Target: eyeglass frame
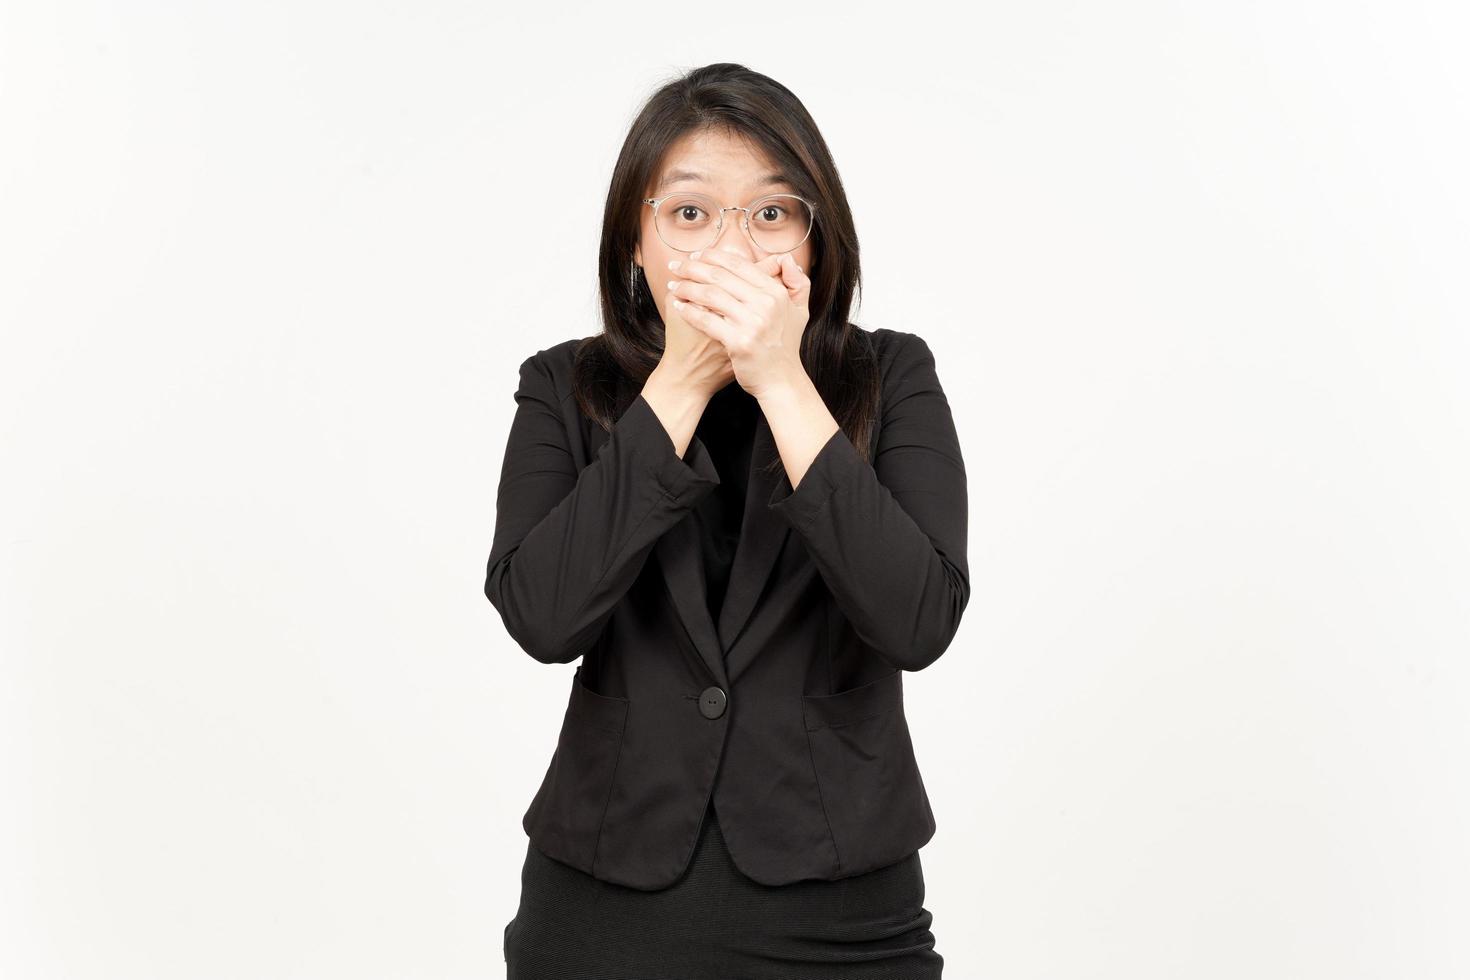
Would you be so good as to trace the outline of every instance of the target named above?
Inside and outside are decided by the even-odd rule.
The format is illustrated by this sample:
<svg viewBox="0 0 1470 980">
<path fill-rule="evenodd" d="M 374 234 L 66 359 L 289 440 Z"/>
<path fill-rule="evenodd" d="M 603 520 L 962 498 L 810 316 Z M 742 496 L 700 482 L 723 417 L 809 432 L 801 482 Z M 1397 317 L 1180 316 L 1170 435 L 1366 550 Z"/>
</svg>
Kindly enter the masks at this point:
<svg viewBox="0 0 1470 980">
<path fill-rule="evenodd" d="M 741 226 L 747 237 L 756 248 L 769 254 L 785 254 L 795 250 L 807 241 L 816 225 L 817 206 L 799 195 L 782 192 L 760 195 L 743 207 L 734 206 L 718 208 L 716 229 L 710 243 L 699 248 L 687 250 L 675 248 L 664 239 L 658 225 L 659 206 L 669 198 L 685 194 L 713 200 L 712 196 L 700 192 L 676 191 L 659 198 L 644 198 L 641 203 L 654 206 L 655 229 L 661 241 L 669 248 L 687 254 L 707 248 L 718 242 L 723 230 L 723 216 L 725 211 L 738 210 L 743 212 Z M 756 242 L 749 228 L 749 219 L 752 206 L 773 196 L 795 198 L 807 206 L 811 215 L 811 220 L 805 236 L 789 249 L 778 252 L 771 252 Z"/>
</svg>

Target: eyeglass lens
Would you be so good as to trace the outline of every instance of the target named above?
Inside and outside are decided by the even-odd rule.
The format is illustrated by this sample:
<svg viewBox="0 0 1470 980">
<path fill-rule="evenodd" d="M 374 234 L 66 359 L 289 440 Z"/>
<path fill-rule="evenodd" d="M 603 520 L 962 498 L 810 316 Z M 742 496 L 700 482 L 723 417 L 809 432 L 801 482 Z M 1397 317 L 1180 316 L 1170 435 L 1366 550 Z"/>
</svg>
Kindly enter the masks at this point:
<svg viewBox="0 0 1470 980">
<path fill-rule="evenodd" d="M 663 200 L 656 211 L 656 224 L 659 235 L 668 246 L 679 251 L 700 250 L 714 244 L 719 231 L 720 205 L 708 196 L 692 193 L 680 193 Z M 749 207 L 749 230 L 752 238 L 761 249 L 772 253 L 789 251 L 800 245 L 810 233 L 813 213 L 803 200 L 794 196 L 777 194 L 763 198 Z M 728 213 L 727 221 L 738 222 L 741 218 L 740 212 Z"/>
</svg>

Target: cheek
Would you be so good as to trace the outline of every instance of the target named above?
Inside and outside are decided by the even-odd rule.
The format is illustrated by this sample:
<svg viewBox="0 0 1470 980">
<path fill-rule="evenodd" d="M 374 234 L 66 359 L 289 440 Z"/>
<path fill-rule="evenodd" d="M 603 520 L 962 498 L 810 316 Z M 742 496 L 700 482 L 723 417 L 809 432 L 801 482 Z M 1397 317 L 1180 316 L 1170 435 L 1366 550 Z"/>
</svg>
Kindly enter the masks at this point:
<svg viewBox="0 0 1470 980">
<path fill-rule="evenodd" d="M 649 289 L 655 299 L 661 307 L 665 304 L 669 293 L 667 285 L 669 278 L 667 270 L 663 270 L 658 274 L 649 277 Z"/>
<path fill-rule="evenodd" d="M 662 265 L 667 259 L 666 255 L 667 247 L 658 236 L 652 224 L 646 222 L 640 233 L 639 247 L 643 256 L 652 263 Z"/>
<path fill-rule="evenodd" d="M 671 273 L 666 264 L 672 256 L 662 244 L 656 242 L 652 244 L 646 242 L 641 245 L 641 251 L 644 261 L 645 274 L 651 283 L 656 279 L 661 280 L 667 279 Z"/>
</svg>

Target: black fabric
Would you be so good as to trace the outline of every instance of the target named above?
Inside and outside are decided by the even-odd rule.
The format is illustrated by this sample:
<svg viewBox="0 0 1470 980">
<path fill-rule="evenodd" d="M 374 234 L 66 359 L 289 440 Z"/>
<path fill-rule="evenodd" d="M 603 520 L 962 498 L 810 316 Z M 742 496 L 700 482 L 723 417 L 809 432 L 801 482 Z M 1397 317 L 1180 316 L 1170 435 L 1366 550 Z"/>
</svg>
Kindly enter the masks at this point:
<svg viewBox="0 0 1470 980">
<path fill-rule="evenodd" d="M 943 958 L 935 949 L 931 912 L 924 908 L 924 880 L 918 851 L 887 867 L 832 881 L 813 879 L 782 885 L 763 885 L 742 874 L 729 855 L 713 805 L 707 804 L 695 851 L 685 874 L 669 888 L 651 892 L 604 881 L 547 856 L 528 842 L 518 913 L 503 931 L 508 980 L 586 980 L 735 978 L 928 980 L 941 976 Z M 734 381 L 712 396 L 696 429 L 720 478 L 720 485 L 694 508 L 712 615 L 718 618 L 739 537 L 759 403 Z"/>
<path fill-rule="evenodd" d="M 529 842 L 521 876 L 522 890 L 518 912 L 502 933 L 508 980 L 935 980 L 942 977 L 943 957 L 935 949 L 931 912 L 923 907 L 925 887 L 919 852 L 890 866 L 836 881 L 813 879 L 777 886 L 762 885 L 742 875 L 732 863 L 712 807 L 708 808 L 687 873 L 665 891 L 645 891 L 599 880 L 542 854 Z"/>
<path fill-rule="evenodd" d="M 684 449 L 641 392 L 606 427 L 589 418 L 577 389 L 581 366 L 597 338 L 568 339 L 522 361 L 515 413 L 505 446 L 484 593 L 523 652 L 544 665 L 576 663 L 555 747 L 512 738 L 492 750 L 502 758 L 545 759 L 545 774 L 521 819 L 538 851 L 602 881 L 649 891 L 666 890 L 686 873 L 711 801 L 730 857 L 747 878 L 771 887 L 812 879 L 832 881 L 891 866 L 926 845 L 937 827 L 906 719 L 905 689 L 952 645 L 968 598 L 966 476 L 955 425 L 929 346 L 916 334 L 852 326 L 846 366 L 876 368 L 879 399 L 871 428 L 832 431 L 792 484 L 778 442 L 813 443 L 813 420 L 757 413 L 738 539 L 717 616 L 712 617 L 697 508 L 724 483 L 692 421 Z M 972 720 L 955 716 L 949 737 L 962 745 Z"/>
<path fill-rule="evenodd" d="M 696 428 L 696 433 L 705 444 L 720 479 L 720 484 L 697 504 L 694 512 L 700 528 L 700 542 L 706 574 L 707 596 L 712 618 L 718 622 L 740 533 L 759 402 L 733 380 L 711 398 Z"/>
</svg>

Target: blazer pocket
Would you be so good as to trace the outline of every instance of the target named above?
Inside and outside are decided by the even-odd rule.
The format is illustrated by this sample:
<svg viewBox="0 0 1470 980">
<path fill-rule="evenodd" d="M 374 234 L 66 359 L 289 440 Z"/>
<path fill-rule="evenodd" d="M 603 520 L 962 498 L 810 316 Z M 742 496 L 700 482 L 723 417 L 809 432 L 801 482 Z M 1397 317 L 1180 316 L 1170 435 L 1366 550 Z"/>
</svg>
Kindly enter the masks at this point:
<svg viewBox="0 0 1470 980">
<path fill-rule="evenodd" d="M 803 695 L 803 717 L 814 770 L 844 876 L 885 866 L 910 854 L 931 837 L 936 825 L 917 764 L 903 708 L 901 671 L 896 670 L 873 682 L 831 695 Z"/>
<path fill-rule="evenodd" d="M 546 774 L 522 821 L 529 838 L 546 854 L 591 873 L 598 837 L 612 786 L 625 728 L 629 699 L 596 693 L 582 683 L 579 669 L 573 680 L 557 744 Z"/>
</svg>

